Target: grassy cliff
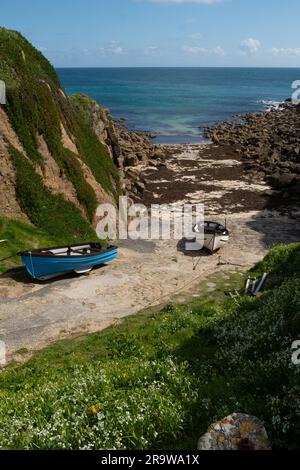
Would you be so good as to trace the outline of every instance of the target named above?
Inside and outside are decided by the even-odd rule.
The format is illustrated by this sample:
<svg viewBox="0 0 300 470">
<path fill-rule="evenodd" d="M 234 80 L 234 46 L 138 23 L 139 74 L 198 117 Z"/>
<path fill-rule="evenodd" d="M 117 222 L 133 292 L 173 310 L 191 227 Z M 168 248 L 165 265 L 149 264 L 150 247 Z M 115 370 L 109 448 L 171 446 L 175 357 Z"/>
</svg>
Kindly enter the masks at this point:
<svg viewBox="0 0 300 470">
<path fill-rule="evenodd" d="M 16 32 L 0 28 L 0 79 L 5 81 L 7 92 L 7 104 L 1 107 L 7 115 L 20 144 L 19 149 L 14 142 L 2 142 L 2 147 L 8 151 L 15 173 L 16 197 L 23 212 L 36 227 L 45 231 L 51 237 L 59 237 L 65 240 L 77 240 L 95 236 L 91 226 L 93 222 L 96 208 L 100 201 L 96 186 L 110 199 L 116 199 L 119 192 L 119 183 L 118 172 L 106 148 L 100 142 L 90 126 L 82 119 L 62 88 L 55 70 L 40 52 L 35 49 L 22 35 Z M 45 179 L 47 162 L 39 147 L 41 137 L 59 170 L 61 178 L 67 179 L 74 190 L 77 203 L 67 199 L 62 188 L 60 194 L 54 194 L 47 186 Z M 91 175 L 88 182 L 86 176 L 87 171 Z M 60 186 L 59 180 L 56 186 Z M 90 183 L 93 178 L 94 184 Z"/>
</svg>

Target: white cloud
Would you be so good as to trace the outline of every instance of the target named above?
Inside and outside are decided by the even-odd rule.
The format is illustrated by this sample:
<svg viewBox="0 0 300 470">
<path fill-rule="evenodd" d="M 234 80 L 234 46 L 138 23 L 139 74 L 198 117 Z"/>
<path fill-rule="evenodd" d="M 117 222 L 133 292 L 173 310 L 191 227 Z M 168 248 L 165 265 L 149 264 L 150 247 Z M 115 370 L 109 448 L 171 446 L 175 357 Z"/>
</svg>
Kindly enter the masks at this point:
<svg viewBox="0 0 300 470">
<path fill-rule="evenodd" d="M 114 46 L 116 47 L 112 47 L 111 50 L 112 54 L 120 55 L 123 54 L 124 51 L 122 47 L 118 46 Z"/>
<path fill-rule="evenodd" d="M 104 51 L 106 54 L 121 55 L 124 53 L 124 50 L 122 46 L 120 45 L 118 41 L 112 40 L 107 44 L 109 45 L 104 46 Z"/>
<path fill-rule="evenodd" d="M 186 53 L 192 55 L 203 55 L 207 54 L 208 50 L 205 48 L 197 46 L 182 46 L 182 50 Z"/>
<path fill-rule="evenodd" d="M 215 55 L 220 56 L 224 56 L 226 55 L 224 49 L 222 47 L 218 46 L 214 48 L 213 48 L 211 52 Z"/>
<path fill-rule="evenodd" d="M 244 54 L 250 54 L 248 55 L 254 54 L 258 52 L 261 46 L 261 44 L 259 40 L 251 38 L 249 38 L 242 41 L 241 40 L 240 47 L 241 49 Z"/>
<path fill-rule="evenodd" d="M 185 45 L 181 47 L 182 51 L 190 55 L 198 56 L 213 55 L 221 57 L 221 56 L 225 56 L 225 51 L 219 46 L 210 49 L 198 46 L 189 46 Z"/>
<path fill-rule="evenodd" d="M 192 40 L 198 41 L 199 40 L 202 38 L 202 33 L 199 32 L 195 32 L 190 34 L 189 35 L 188 37 Z"/>
<path fill-rule="evenodd" d="M 111 40 L 108 44 L 94 48 L 88 48 L 75 50 L 75 52 L 82 54 L 87 57 L 99 56 L 104 57 L 108 57 L 114 55 L 121 55 L 125 53 L 125 52 L 124 48 L 115 41 Z"/>
<path fill-rule="evenodd" d="M 144 49 L 144 54 L 148 56 L 153 56 L 157 55 L 158 51 L 159 53 L 159 48 L 156 46 L 149 46 Z"/>
<path fill-rule="evenodd" d="M 174 4 L 204 4 L 209 5 L 219 3 L 220 3 L 224 0 L 147 0 L 150 2 L 155 3 Z"/>
<path fill-rule="evenodd" d="M 278 57 L 300 57 L 300 47 L 298 48 L 272 48 L 271 52 L 273 56 Z"/>
</svg>

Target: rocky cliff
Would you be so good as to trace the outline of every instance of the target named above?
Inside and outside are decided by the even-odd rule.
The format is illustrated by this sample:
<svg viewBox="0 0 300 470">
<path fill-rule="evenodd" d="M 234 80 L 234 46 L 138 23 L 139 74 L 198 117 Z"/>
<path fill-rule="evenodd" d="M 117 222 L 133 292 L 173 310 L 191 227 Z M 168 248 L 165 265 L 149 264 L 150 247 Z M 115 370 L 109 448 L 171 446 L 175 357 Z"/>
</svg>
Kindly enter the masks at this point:
<svg viewBox="0 0 300 470">
<path fill-rule="evenodd" d="M 0 104 L 0 216 L 23 218 L 53 236 L 68 239 L 91 237 L 93 233 L 92 226 L 96 224 L 95 213 L 98 203 L 105 202 L 116 203 L 120 193 L 126 191 L 128 169 L 141 161 L 146 161 L 158 151 L 150 142 L 149 136 L 137 133 L 130 133 L 121 124 L 114 121 L 107 110 L 103 109 L 91 99 L 83 95 L 67 96 L 54 69 L 41 53 L 34 48 L 22 35 L 16 32 L 0 28 L 0 79 L 6 84 L 6 104 Z"/>
<path fill-rule="evenodd" d="M 114 163 L 119 170 L 123 192 L 135 198 L 142 188 L 142 183 L 139 178 L 139 167 L 150 162 L 154 164 L 161 161 L 165 153 L 162 147 L 154 145 L 150 142 L 154 134 L 147 132 L 134 132 L 127 129 L 124 122 L 114 120 L 110 114 L 109 110 L 102 107 L 88 96 L 81 94 L 75 94 L 69 98 L 80 116 L 81 121 L 92 127 L 99 140 L 107 149 Z"/>
</svg>

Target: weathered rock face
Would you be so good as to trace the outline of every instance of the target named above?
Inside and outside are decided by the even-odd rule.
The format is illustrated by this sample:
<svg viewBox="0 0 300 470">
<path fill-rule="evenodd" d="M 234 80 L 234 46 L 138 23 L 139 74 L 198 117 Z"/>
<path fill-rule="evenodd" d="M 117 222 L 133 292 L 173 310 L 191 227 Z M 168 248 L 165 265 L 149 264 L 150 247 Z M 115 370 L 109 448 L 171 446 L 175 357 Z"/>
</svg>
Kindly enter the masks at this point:
<svg viewBox="0 0 300 470">
<path fill-rule="evenodd" d="M 17 135 L 14 131 L 4 110 L 0 106 L 0 215 L 19 217 L 27 221 L 28 220 L 25 214 L 24 215 L 17 199 L 15 184 L 15 175 L 13 166 L 9 154 L 8 147 L 9 143 L 13 145 L 21 151 L 24 151 Z"/>
<path fill-rule="evenodd" d="M 244 414 L 235 413 L 213 424 L 209 427 L 208 432 L 198 440 L 197 450 L 271 450 L 271 445 L 268 438 L 267 433 L 261 421 L 255 417 Z"/>
<path fill-rule="evenodd" d="M 238 154 L 242 155 L 245 165 L 245 169 L 256 179 L 264 178 L 276 189 L 287 188 L 291 192 L 297 189 L 300 183 L 300 105 L 294 105 L 291 103 L 285 103 L 278 109 L 267 112 L 254 114 L 249 114 L 242 117 L 240 123 L 232 122 L 226 122 L 210 128 L 206 129 L 206 136 L 212 139 L 213 142 L 219 145 L 231 145 Z"/>
<path fill-rule="evenodd" d="M 121 173 L 123 184 L 123 191 L 130 195 L 133 195 L 141 192 L 142 184 L 139 180 L 139 172 L 131 170 L 140 165 L 144 165 L 151 161 L 155 164 L 159 161 L 164 158 L 164 151 L 158 146 L 152 144 L 151 139 L 155 135 L 147 132 L 134 132 L 127 129 L 123 121 L 117 121 L 112 118 L 108 110 L 103 108 L 97 103 L 89 97 L 81 94 L 77 94 L 70 97 L 73 103 L 81 112 L 81 113 L 92 127 L 98 138 L 102 144 L 106 145 L 111 157 Z"/>
</svg>

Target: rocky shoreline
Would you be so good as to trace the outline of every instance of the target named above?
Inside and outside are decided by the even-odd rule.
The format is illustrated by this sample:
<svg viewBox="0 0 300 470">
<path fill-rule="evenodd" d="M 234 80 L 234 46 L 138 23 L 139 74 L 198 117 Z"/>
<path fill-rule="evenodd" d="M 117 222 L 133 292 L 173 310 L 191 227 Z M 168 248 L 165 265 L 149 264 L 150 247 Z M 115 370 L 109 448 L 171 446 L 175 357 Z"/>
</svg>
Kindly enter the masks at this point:
<svg viewBox="0 0 300 470">
<path fill-rule="evenodd" d="M 107 148 L 121 175 L 123 192 L 134 201 L 148 204 L 161 202 L 166 203 L 176 200 L 187 200 L 186 196 L 191 190 L 201 192 L 209 192 L 223 180 L 225 192 L 231 180 L 239 181 L 242 189 L 244 179 L 249 179 L 255 185 L 267 185 L 270 189 L 273 208 L 282 206 L 298 208 L 300 189 L 300 107 L 287 102 L 272 110 L 240 116 L 234 121 L 220 123 L 206 128 L 203 134 L 212 142 L 203 144 L 154 145 L 151 141 L 155 135 L 149 132 L 135 132 L 128 129 L 124 120 L 114 120 L 109 112 L 88 97 L 84 97 L 88 104 L 90 123 L 99 139 Z M 260 196 L 252 191 L 251 196 L 243 193 L 248 200 L 249 210 L 269 203 L 259 200 Z M 188 154 L 181 165 L 183 170 L 181 177 L 176 179 L 172 173 L 176 164 L 176 155 L 184 153 Z M 222 169 L 222 176 L 213 162 L 226 160 L 230 163 L 228 172 Z M 204 168 L 198 157 L 198 152 L 207 163 Z M 239 162 L 232 169 L 230 161 Z M 223 201 L 225 207 L 227 201 L 225 197 Z M 235 202 L 239 204 L 239 196 Z M 189 174 L 193 178 L 189 181 Z"/>
<path fill-rule="evenodd" d="M 129 194 L 135 201 L 144 203 L 149 206 L 154 203 L 172 203 L 176 201 L 195 202 L 221 208 L 225 213 L 228 208 L 232 211 L 234 205 L 237 209 L 250 210 L 277 209 L 287 214 L 295 214 L 299 212 L 300 174 L 300 107 L 287 103 L 275 110 L 239 116 L 239 122 L 226 122 L 209 127 L 205 131 L 205 135 L 212 143 L 199 144 L 159 145 L 143 159 L 134 162 L 133 166 L 125 166 L 125 185 Z"/>
<path fill-rule="evenodd" d="M 282 190 L 290 196 L 299 197 L 300 192 L 300 106 L 287 102 L 278 108 L 265 112 L 244 115 L 240 117 L 240 123 L 226 122 L 205 129 L 205 136 L 212 140 L 212 142 L 222 148 L 230 146 L 235 153 L 241 156 L 245 171 L 256 181 L 264 180 L 275 189 Z"/>
</svg>

